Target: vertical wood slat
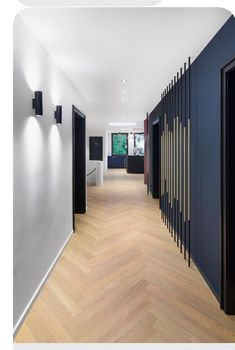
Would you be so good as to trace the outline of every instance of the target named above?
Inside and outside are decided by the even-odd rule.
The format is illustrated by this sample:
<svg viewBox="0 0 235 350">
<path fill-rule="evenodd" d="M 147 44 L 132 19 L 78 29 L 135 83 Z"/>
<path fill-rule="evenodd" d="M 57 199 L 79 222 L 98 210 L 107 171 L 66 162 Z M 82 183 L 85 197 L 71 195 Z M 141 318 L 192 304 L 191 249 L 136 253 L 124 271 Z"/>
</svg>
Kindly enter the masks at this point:
<svg viewBox="0 0 235 350">
<path fill-rule="evenodd" d="M 162 205 L 162 130 L 163 132 L 162 123 L 162 118 L 160 117 L 159 123 L 160 127 L 159 126 L 160 144 L 160 209 Z M 161 112 L 161 116 L 163 115 L 163 92 L 161 95 L 161 104 L 160 108 Z"/>
<path fill-rule="evenodd" d="M 172 157 L 173 176 L 173 181 L 172 179 L 173 187 L 173 195 L 172 193 L 173 201 L 173 229 L 174 241 L 176 241 L 176 237 L 175 222 L 175 94 L 176 82 L 176 78 L 174 75 L 174 79 L 173 98 L 173 138 L 172 143 L 173 141 L 172 152 L 173 152 Z"/>
<path fill-rule="evenodd" d="M 191 262 L 191 170 L 191 120 L 191 59 L 189 56 L 188 61 L 188 265 L 190 268 Z"/>
<path fill-rule="evenodd" d="M 166 94 L 165 115 L 165 223 L 167 226 L 168 228 L 168 223 L 167 206 L 167 122 L 168 104 L 168 86 L 166 89 Z"/>
<path fill-rule="evenodd" d="M 179 227 L 178 210 L 178 204 L 179 200 L 178 187 L 179 183 L 178 185 L 179 173 L 178 175 L 179 167 L 179 163 L 178 165 L 179 157 L 178 151 L 179 139 L 179 118 L 177 114 L 176 121 L 176 201 L 177 205 L 176 212 L 176 217 L 177 241 L 177 246 L 179 246 Z"/>
<path fill-rule="evenodd" d="M 191 122 L 189 117 L 188 119 L 188 182 L 189 180 L 188 187 L 188 219 L 190 222 L 190 217 L 191 215 L 190 210 L 191 212 L 190 203 L 190 189 L 191 191 L 190 184 L 190 176 L 191 178 L 190 169 L 190 156 L 191 148 L 190 150 L 191 144 L 190 145 L 191 139 L 191 134 L 190 136 L 191 128 Z"/>
<path fill-rule="evenodd" d="M 165 175 L 165 223 L 168 229 L 168 200 L 167 196 L 168 188 L 168 151 L 167 153 L 168 135 L 167 125 L 168 117 L 168 96 L 169 98 L 168 91 L 168 86 L 166 89 L 166 109 L 165 132 L 165 170 L 166 168 Z"/>
<path fill-rule="evenodd" d="M 166 180 L 165 182 L 166 174 L 166 157 L 165 153 L 166 135 L 166 101 L 166 91 L 165 89 L 164 106 L 164 113 L 163 130 L 164 128 L 163 133 L 164 151 L 163 155 L 164 157 L 164 171 L 163 184 L 163 188 L 164 196 L 163 194 L 164 206 L 164 221 L 166 225 Z"/>
<path fill-rule="evenodd" d="M 184 211 L 183 215 L 184 221 L 183 225 L 184 229 L 184 259 L 186 259 L 187 239 L 187 235 L 186 216 L 186 189 L 187 191 L 186 184 L 187 186 L 186 180 L 187 182 L 186 173 L 186 166 L 187 168 L 186 161 L 186 150 L 187 152 L 186 145 L 186 128 L 187 122 L 186 124 L 187 112 L 187 89 L 186 82 L 187 84 L 186 73 L 186 61 L 184 64 L 184 163 L 183 168 L 184 176 L 183 174 L 184 180 L 184 191 L 183 189 L 184 195 Z"/>
<path fill-rule="evenodd" d="M 161 146 L 160 158 L 161 162 L 161 201 L 160 206 L 163 213 L 162 217 L 168 228 L 171 235 L 180 247 L 180 253 L 184 252 L 185 260 L 188 249 L 188 263 L 190 267 L 190 219 L 191 215 L 190 198 L 191 185 L 190 187 L 191 176 L 190 172 L 191 152 L 190 93 L 190 57 L 188 60 L 188 72 L 187 69 L 187 63 L 184 63 L 184 73 L 183 75 L 183 67 L 169 84 L 161 97 L 161 102 L 163 106 L 161 110 Z"/>
<path fill-rule="evenodd" d="M 171 172 L 170 155 L 171 137 L 170 123 L 171 113 L 171 82 L 169 85 L 169 103 L 168 124 L 168 135 L 169 139 L 168 150 L 168 160 L 169 172 L 168 176 L 169 192 L 169 227 L 171 230 L 171 217 L 170 213 L 171 199 L 171 185 L 170 178 Z"/>
<path fill-rule="evenodd" d="M 176 119 L 174 116 L 173 134 L 173 167 L 174 171 L 173 180 L 174 187 L 173 200 L 174 205 L 173 209 L 174 215 L 173 214 L 174 220 L 174 241 L 176 241 L 176 180 L 175 182 L 176 174 L 176 139 Z"/>
<path fill-rule="evenodd" d="M 186 246 L 187 242 L 186 223 L 186 126 L 184 126 L 183 129 L 183 142 L 184 146 L 183 147 L 184 151 L 183 156 L 183 183 L 184 181 L 183 190 L 183 222 L 184 240 L 184 244 L 183 242 L 184 250 L 184 259 L 186 259 Z"/>
<path fill-rule="evenodd" d="M 177 72 L 177 108 L 176 127 L 176 199 L 177 207 L 176 214 L 177 232 L 177 245 L 179 248 L 179 72 Z"/>
<path fill-rule="evenodd" d="M 171 211 L 171 122 L 172 104 L 172 80 L 170 84 L 169 101 L 169 124 L 168 122 L 169 128 L 169 232 L 171 233 L 172 228 Z"/>
<path fill-rule="evenodd" d="M 183 147 L 184 151 L 183 156 L 183 164 L 184 164 L 183 168 L 184 176 L 183 174 L 184 182 L 183 189 L 184 187 L 183 194 L 184 192 L 183 198 L 184 196 L 183 203 L 183 215 L 184 223 L 186 220 L 186 128 L 184 125 L 183 130 Z"/>
<path fill-rule="evenodd" d="M 170 155 L 170 163 L 169 161 L 170 169 L 170 205 L 170 220 L 171 226 L 170 224 L 170 229 L 171 237 L 173 234 L 173 230 L 172 213 L 172 116 L 173 108 L 172 104 L 173 92 L 173 81 L 171 80 L 170 100 L 171 104 L 170 117 L 170 151 L 169 149 Z"/>
<path fill-rule="evenodd" d="M 165 108 L 164 125 L 164 170 L 164 200 L 165 220 L 165 225 L 167 222 L 167 214 L 166 209 L 167 205 L 166 200 L 166 182 L 167 170 L 167 166 L 166 159 L 167 161 L 166 148 L 166 138 L 167 140 L 166 133 L 166 109 L 167 105 L 166 104 L 166 99 L 165 102 Z"/>
<path fill-rule="evenodd" d="M 172 96 L 171 101 L 172 105 L 171 118 L 171 217 L 172 225 L 171 230 L 171 234 L 172 238 L 174 234 L 174 209 L 173 196 L 174 190 L 173 177 L 174 172 L 173 165 L 173 129 L 174 111 L 174 82 L 172 79 Z"/>
<path fill-rule="evenodd" d="M 182 86 L 182 68 L 180 68 L 180 151 L 180 166 L 179 181 L 180 199 L 180 211 L 179 215 L 180 229 L 180 251 L 182 254 L 182 242 L 183 244 L 182 237 L 182 103 L 182 91 L 183 93 Z"/>
</svg>

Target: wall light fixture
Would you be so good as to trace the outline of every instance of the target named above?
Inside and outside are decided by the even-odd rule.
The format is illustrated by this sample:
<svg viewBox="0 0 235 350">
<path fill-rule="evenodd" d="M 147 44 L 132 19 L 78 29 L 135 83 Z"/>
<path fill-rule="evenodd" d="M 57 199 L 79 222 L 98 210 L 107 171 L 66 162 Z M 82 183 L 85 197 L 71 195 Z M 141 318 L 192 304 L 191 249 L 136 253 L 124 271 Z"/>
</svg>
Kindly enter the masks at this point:
<svg viewBox="0 0 235 350">
<path fill-rule="evenodd" d="M 56 111 L 54 113 L 54 117 L 56 121 L 57 124 L 62 124 L 62 107 L 61 105 L 57 105 L 56 107 Z"/>
<path fill-rule="evenodd" d="M 35 116 L 43 116 L 43 99 L 42 92 L 40 91 L 35 91 L 35 96 L 33 100 L 32 106 L 35 111 Z"/>
</svg>

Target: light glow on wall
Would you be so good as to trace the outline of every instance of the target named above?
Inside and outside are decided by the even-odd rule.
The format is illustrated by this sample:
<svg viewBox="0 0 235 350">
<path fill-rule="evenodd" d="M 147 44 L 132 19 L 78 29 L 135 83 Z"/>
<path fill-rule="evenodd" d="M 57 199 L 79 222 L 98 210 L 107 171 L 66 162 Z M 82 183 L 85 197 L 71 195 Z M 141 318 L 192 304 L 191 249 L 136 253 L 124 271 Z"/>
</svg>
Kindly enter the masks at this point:
<svg viewBox="0 0 235 350">
<path fill-rule="evenodd" d="M 49 184 L 52 190 L 56 188 L 56 186 L 58 191 L 58 182 L 61 177 L 61 175 L 59 171 L 58 170 L 61 163 L 61 158 L 62 146 L 60 132 L 57 125 L 55 124 L 51 126 L 49 134 L 49 155 L 50 173 L 49 171 L 50 181 L 49 179 L 50 184 Z"/>
<path fill-rule="evenodd" d="M 44 142 L 39 120 L 33 116 L 32 116 L 27 119 L 25 127 L 23 133 L 23 146 L 24 158 L 21 160 L 24 161 L 27 168 L 27 172 L 30 177 L 38 176 L 37 175 L 40 165 L 40 160 L 42 159 L 43 145 Z"/>
<path fill-rule="evenodd" d="M 37 207 L 37 202 L 40 195 L 40 188 L 39 183 L 43 181 L 42 172 L 43 174 L 43 166 L 45 157 L 44 150 L 45 140 L 43 140 L 43 135 L 40 124 L 39 120 L 33 116 L 30 116 L 26 121 L 25 127 L 22 134 L 22 157 L 19 161 L 23 163 L 19 166 L 24 170 L 24 177 L 22 180 L 26 184 L 28 189 L 27 192 L 27 204 L 32 210 Z"/>
<path fill-rule="evenodd" d="M 40 64 L 40 60 L 35 59 L 35 53 L 33 53 L 27 52 L 22 63 L 24 75 L 27 84 L 32 91 L 32 92 L 35 91 L 40 90 L 41 82 L 42 79 L 40 75 L 41 69 Z"/>
</svg>

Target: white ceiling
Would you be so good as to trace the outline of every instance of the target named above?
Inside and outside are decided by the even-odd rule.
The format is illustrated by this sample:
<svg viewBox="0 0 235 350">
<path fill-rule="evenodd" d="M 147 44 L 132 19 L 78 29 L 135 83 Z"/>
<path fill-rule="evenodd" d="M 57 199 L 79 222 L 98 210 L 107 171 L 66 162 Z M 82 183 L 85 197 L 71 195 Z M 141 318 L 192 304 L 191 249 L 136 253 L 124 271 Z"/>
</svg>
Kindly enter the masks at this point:
<svg viewBox="0 0 235 350">
<path fill-rule="evenodd" d="M 230 13 L 223 9 L 201 8 L 132 8 L 124 9 L 120 8 L 68 9 L 53 8 L 41 9 L 30 8 L 23 11 L 20 15 L 31 28 L 83 96 L 87 102 L 87 112 L 88 128 L 108 129 L 108 121 L 137 121 L 137 126 L 141 126 L 146 112 L 151 112 L 159 101 L 162 91 L 190 55 L 194 60 L 229 17 Z M 123 85 L 126 91 L 126 102 L 121 102 Z M 121 84 L 121 79 L 128 79 L 126 84 Z"/>
<path fill-rule="evenodd" d="M 86 6 L 84 7 L 92 6 L 96 7 L 99 6 L 103 7 L 104 6 L 123 6 L 127 7 L 132 6 L 153 6 L 160 2 L 162 0 L 18 0 L 23 4 L 29 6 Z"/>
</svg>

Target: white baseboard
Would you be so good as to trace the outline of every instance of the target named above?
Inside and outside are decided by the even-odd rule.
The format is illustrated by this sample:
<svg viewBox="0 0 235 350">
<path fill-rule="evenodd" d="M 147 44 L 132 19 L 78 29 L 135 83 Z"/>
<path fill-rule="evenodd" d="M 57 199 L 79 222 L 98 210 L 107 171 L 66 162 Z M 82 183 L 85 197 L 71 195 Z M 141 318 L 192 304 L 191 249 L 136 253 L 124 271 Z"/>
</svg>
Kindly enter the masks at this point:
<svg viewBox="0 0 235 350">
<path fill-rule="evenodd" d="M 53 269 L 54 268 L 57 261 L 61 255 L 71 237 L 74 232 L 72 231 L 62 246 L 53 262 L 52 263 L 45 275 L 41 281 L 35 292 L 27 305 L 19 319 L 13 329 L 13 338 L 14 336 L 14 339 L 18 332 L 28 313 L 36 299 L 41 290 L 43 286 L 44 285 Z"/>
</svg>

